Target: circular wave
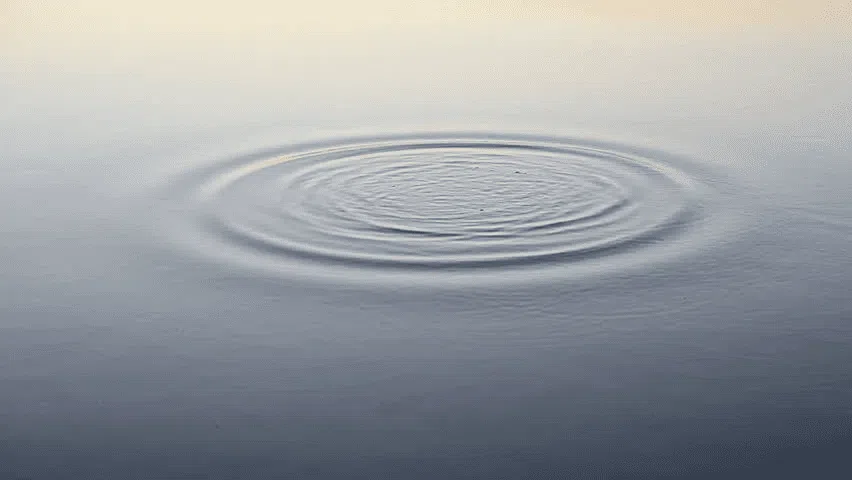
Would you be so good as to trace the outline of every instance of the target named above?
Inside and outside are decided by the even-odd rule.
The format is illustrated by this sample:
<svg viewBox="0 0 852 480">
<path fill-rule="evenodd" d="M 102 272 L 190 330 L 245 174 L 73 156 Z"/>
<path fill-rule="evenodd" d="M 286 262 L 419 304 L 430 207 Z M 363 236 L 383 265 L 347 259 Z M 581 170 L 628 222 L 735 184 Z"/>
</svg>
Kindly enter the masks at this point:
<svg viewBox="0 0 852 480">
<path fill-rule="evenodd" d="M 527 271 L 553 267 L 563 268 L 593 260 L 612 258 L 671 243 L 703 218 L 700 183 L 670 163 L 637 152 L 578 141 L 521 137 L 467 135 L 439 137 L 404 137 L 364 140 L 307 147 L 269 156 L 257 155 L 209 170 L 189 188 L 194 194 L 189 205 L 196 231 L 215 252 L 233 257 L 248 256 L 278 270 L 346 275 L 334 268 L 357 267 L 372 275 L 390 271 L 502 275 L 516 269 Z"/>
</svg>

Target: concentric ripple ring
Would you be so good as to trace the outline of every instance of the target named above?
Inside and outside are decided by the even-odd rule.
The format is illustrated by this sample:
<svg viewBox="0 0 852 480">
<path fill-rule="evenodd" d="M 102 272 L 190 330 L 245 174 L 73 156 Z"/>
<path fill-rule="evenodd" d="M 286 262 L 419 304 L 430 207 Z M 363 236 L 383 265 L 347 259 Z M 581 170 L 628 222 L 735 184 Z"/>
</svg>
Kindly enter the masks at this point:
<svg viewBox="0 0 852 480">
<path fill-rule="evenodd" d="M 197 245 L 206 245 L 211 254 L 236 260 L 243 258 L 281 272 L 345 276 L 357 269 L 368 276 L 388 273 L 475 275 L 558 268 L 564 273 L 575 265 L 626 256 L 673 243 L 708 216 L 705 184 L 671 162 L 638 150 L 585 141 L 535 137 L 472 134 L 373 138 L 306 146 L 235 160 L 194 177 L 186 203 Z"/>
</svg>

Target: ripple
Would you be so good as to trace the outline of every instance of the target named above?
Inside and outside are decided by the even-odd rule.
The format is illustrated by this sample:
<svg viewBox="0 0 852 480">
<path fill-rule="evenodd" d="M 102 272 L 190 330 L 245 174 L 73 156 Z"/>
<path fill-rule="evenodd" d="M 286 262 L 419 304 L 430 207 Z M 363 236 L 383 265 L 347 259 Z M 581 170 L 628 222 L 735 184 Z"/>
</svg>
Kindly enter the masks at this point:
<svg viewBox="0 0 852 480">
<path fill-rule="evenodd" d="M 664 156 L 590 141 L 518 136 L 478 135 L 435 135 L 351 140 L 254 155 L 221 164 L 203 172 L 195 172 L 178 189 L 185 207 L 178 220 L 186 227 L 180 237 L 195 250 L 233 262 L 249 263 L 284 274 L 319 276 L 372 281 L 387 275 L 413 275 L 439 281 L 446 275 L 493 278 L 523 271 L 526 276 L 547 272 L 568 275 L 581 264 L 600 269 L 606 260 L 627 266 L 629 257 L 651 257 L 650 250 L 672 245 L 709 216 L 706 185 Z"/>
</svg>

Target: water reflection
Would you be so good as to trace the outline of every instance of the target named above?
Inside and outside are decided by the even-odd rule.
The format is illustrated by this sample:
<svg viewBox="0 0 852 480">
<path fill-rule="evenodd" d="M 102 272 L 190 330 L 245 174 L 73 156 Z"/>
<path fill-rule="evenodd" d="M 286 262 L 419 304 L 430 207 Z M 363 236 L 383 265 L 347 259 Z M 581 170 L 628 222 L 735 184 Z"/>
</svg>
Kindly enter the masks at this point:
<svg viewBox="0 0 852 480">
<path fill-rule="evenodd" d="M 852 60 L 841 2 L 753 2 L 705 5 L 698 2 L 390 2 L 102 2 L 2 2 L 0 123 L 0 259 L 0 478 L 683 478 L 829 478 L 850 449 L 852 313 L 849 243 L 852 220 L 849 74 Z"/>
</svg>

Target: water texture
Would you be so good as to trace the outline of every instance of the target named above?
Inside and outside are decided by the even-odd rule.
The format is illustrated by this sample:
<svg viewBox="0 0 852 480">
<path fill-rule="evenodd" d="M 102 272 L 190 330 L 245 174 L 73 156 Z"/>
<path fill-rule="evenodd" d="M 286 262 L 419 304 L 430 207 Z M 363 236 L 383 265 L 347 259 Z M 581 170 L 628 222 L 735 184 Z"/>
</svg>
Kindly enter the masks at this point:
<svg viewBox="0 0 852 480">
<path fill-rule="evenodd" d="M 383 0 L 300 2 L 28 1 L 0 2 L 0 432 L 0 480 L 129 479 L 517 480 L 522 479 L 847 479 L 852 468 L 852 253 L 852 86 L 851 9 L 843 2 L 744 2 L 713 5 L 695 1 L 424 2 Z"/>
<path fill-rule="evenodd" d="M 172 218 L 174 236 L 189 250 L 202 251 L 226 261 L 260 264 L 283 275 L 309 271 L 313 275 L 339 278 L 390 275 L 407 277 L 411 283 L 440 281 L 441 275 L 511 275 L 515 269 L 540 276 L 549 272 L 569 278 L 571 265 L 598 261 L 618 256 L 643 256 L 642 249 L 686 250 L 684 235 L 701 223 L 706 241 L 712 235 L 705 227 L 713 215 L 726 215 L 716 210 L 724 190 L 711 188 L 710 182 L 719 182 L 705 169 L 688 173 L 689 163 L 667 154 L 588 140 L 478 133 L 373 137 L 292 147 L 248 155 L 184 174 L 170 185 L 171 206 L 182 218 Z M 615 261 L 628 266 L 628 258 Z"/>
</svg>

